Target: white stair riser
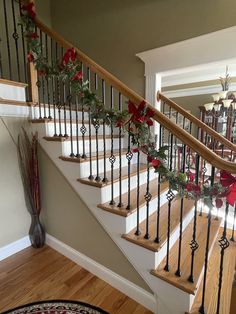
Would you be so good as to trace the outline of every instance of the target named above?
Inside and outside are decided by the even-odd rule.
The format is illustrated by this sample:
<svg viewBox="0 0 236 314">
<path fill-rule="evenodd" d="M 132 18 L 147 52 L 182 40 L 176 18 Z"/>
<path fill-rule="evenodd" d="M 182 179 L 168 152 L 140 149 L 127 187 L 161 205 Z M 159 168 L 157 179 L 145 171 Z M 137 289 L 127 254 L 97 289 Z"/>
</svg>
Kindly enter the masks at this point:
<svg viewBox="0 0 236 314">
<path fill-rule="evenodd" d="M 65 125 L 63 121 L 61 123 L 61 127 L 59 123 L 56 123 L 56 129 L 53 121 L 49 123 L 44 124 L 46 125 L 46 132 L 47 136 L 54 136 L 55 132 L 55 128 L 56 130 L 56 134 L 59 135 L 60 133 L 60 131 L 63 136 L 66 134 L 70 136 L 71 134 L 71 127 L 69 122 Z M 73 136 L 77 136 L 77 132 L 78 132 L 78 136 L 82 136 L 82 133 L 80 129 L 81 129 L 82 125 L 80 122 L 78 125 L 78 130 L 76 127 L 76 123 L 72 123 L 72 134 Z M 111 130 L 109 126 L 106 126 L 105 134 L 108 135 L 112 134 L 111 133 Z M 96 131 L 93 125 L 91 125 L 91 135 L 96 135 Z M 86 130 L 85 135 L 86 137 L 89 133 L 89 125 L 87 124 L 85 124 Z M 103 129 L 101 126 L 98 130 L 98 135 L 102 135 L 103 133 Z M 113 133 L 114 135 L 118 135 L 119 134 L 119 130 L 116 128 Z"/>
<path fill-rule="evenodd" d="M 101 202 L 104 203 L 111 200 L 111 185 L 106 186 L 101 188 Z M 130 188 L 131 190 L 136 188 L 137 186 L 137 175 L 134 175 L 130 177 Z M 145 184 L 147 181 L 147 172 L 141 172 L 139 177 L 140 181 L 140 185 Z M 119 196 L 120 192 L 119 187 L 119 181 L 113 183 L 114 197 L 115 197 Z M 122 180 L 122 194 L 128 192 L 128 178 Z M 150 171 L 150 180 L 156 178 L 156 173 L 155 175 L 154 171 Z M 131 204 L 131 206 L 134 206 L 136 207 L 136 201 L 135 204 Z"/>
<path fill-rule="evenodd" d="M 87 162 L 84 162 L 80 164 L 80 178 L 85 178 L 89 176 L 90 174 L 90 163 L 89 158 L 87 158 Z M 98 162 L 99 174 L 105 173 L 104 172 L 104 159 L 99 159 Z M 97 172 L 97 162 L 96 160 L 92 160 L 92 172 L 95 176 L 96 178 Z M 121 163 L 122 167 L 124 167 L 128 165 L 128 161 L 125 154 L 124 153 L 121 157 Z M 110 171 L 111 165 L 110 160 L 109 162 L 109 157 L 110 156 L 106 155 L 106 171 Z M 116 155 L 116 160 L 114 164 L 114 170 L 119 168 L 120 163 L 119 162 L 119 156 Z M 136 162 L 136 157 L 134 154 L 131 164 Z"/>
<path fill-rule="evenodd" d="M 162 261 L 165 257 L 167 252 L 167 243 L 165 243 L 159 251 L 159 252 L 156 253 L 155 264 L 155 268 L 159 267 L 158 266 Z M 177 240 L 178 242 L 179 236 L 180 226 L 178 225 L 175 230 L 171 232 L 169 246 L 171 250 L 172 247 Z M 192 219 L 194 215 L 194 209 L 193 207 L 183 219 L 183 223 L 182 228 L 183 232 Z"/>
<path fill-rule="evenodd" d="M 69 156 L 71 153 L 71 141 L 69 140 L 62 142 L 62 147 L 63 156 Z M 104 150 L 104 144 L 103 139 L 99 139 L 98 142 L 98 151 L 100 152 Z M 89 148 L 89 140 L 87 139 L 86 138 L 84 142 L 85 146 L 85 153 L 88 154 L 89 154 L 90 149 Z M 119 140 L 118 138 L 114 138 L 113 141 L 113 148 L 114 150 L 119 148 Z M 83 142 L 81 136 L 79 139 L 79 153 L 82 154 L 83 152 Z M 92 140 L 91 141 L 91 150 L 92 152 L 96 152 L 96 140 L 94 139 Z M 106 150 L 110 150 L 111 146 L 111 139 L 107 138 L 109 139 L 106 139 Z M 73 146 L 73 150 L 74 154 L 77 154 L 77 143 L 74 139 L 72 142 Z M 123 147 L 123 138 L 121 141 L 121 147 Z"/>
<path fill-rule="evenodd" d="M 4 99 L 20 101 L 24 101 L 26 100 L 25 91 L 25 87 L 17 86 L 16 86 L 5 84 L 0 83 L 0 98 Z"/>
</svg>

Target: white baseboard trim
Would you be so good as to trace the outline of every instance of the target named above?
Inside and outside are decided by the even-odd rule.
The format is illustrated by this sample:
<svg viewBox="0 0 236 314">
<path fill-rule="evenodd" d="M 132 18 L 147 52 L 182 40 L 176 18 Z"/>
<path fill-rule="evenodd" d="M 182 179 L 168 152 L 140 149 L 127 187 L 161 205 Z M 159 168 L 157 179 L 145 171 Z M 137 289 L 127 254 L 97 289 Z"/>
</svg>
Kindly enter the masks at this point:
<svg viewBox="0 0 236 314">
<path fill-rule="evenodd" d="M 156 311 L 156 300 L 154 296 L 150 293 L 139 287 L 133 283 L 121 276 L 100 264 L 83 254 L 79 252 L 62 242 L 58 240 L 54 237 L 48 234 L 46 236 L 46 244 L 62 254 L 73 261 L 77 264 L 90 272 L 120 291 L 144 306 L 145 307 L 154 312 Z"/>
<path fill-rule="evenodd" d="M 30 246 L 31 245 L 28 234 L 27 236 L 24 237 L 7 245 L 0 248 L 0 261 L 1 261 L 10 256 Z"/>
</svg>

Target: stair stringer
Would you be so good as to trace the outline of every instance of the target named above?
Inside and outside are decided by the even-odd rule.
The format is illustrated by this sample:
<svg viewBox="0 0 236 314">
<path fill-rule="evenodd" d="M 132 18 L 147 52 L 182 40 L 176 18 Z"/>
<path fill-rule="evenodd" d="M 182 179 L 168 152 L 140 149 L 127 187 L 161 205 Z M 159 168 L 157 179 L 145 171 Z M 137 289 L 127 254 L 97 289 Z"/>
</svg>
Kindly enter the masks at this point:
<svg viewBox="0 0 236 314">
<path fill-rule="evenodd" d="M 193 302 L 194 297 L 150 274 L 151 270 L 156 268 L 164 257 L 165 245 L 163 247 L 159 252 L 153 252 L 142 247 L 131 243 L 121 238 L 122 235 L 126 229 L 126 217 L 115 215 L 98 208 L 97 205 L 101 200 L 101 194 L 100 189 L 82 184 L 76 180 L 79 176 L 78 164 L 74 163 L 65 162 L 58 158 L 58 157 L 62 155 L 62 144 L 59 142 L 48 142 L 43 139 L 45 135 L 45 130 L 43 125 L 36 125 L 38 126 L 33 126 L 39 133 L 40 144 L 44 150 L 76 192 L 87 206 L 98 221 L 107 233 L 116 244 L 150 288 L 152 290 L 156 300 L 156 304 L 155 308 L 151 307 L 147 304 L 142 304 L 155 313 L 162 314 L 183 314 L 189 311 Z M 190 211 L 190 213 L 187 217 L 183 227 L 187 226 L 193 215 L 193 211 Z M 174 236 L 171 241 L 171 247 L 177 239 L 178 227 L 174 232 Z M 169 301 L 173 299 L 174 303 Z"/>
</svg>

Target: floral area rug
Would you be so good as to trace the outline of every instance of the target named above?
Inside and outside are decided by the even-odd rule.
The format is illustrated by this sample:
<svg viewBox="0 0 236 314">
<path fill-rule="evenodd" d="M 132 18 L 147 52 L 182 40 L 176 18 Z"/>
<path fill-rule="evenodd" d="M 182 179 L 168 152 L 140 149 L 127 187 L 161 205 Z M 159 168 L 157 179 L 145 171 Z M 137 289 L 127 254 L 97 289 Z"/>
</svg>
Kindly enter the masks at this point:
<svg viewBox="0 0 236 314">
<path fill-rule="evenodd" d="M 71 301 L 57 300 L 55 301 L 42 301 L 29 304 L 18 307 L 4 312 L 1 312 L 1 314 L 109 314 L 109 313 L 97 307 L 81 302 L 75 301 Z"/>
</svg>

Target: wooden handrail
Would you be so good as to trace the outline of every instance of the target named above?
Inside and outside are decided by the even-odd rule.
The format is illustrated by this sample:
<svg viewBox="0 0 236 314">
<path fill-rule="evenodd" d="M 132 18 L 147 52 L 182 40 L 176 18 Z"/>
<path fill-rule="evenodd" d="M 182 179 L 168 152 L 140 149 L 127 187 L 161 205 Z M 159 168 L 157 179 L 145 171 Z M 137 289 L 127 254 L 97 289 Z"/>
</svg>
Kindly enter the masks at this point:
<svg viewBox="0 0 236 314">
<path fill-rule="evenodd" d="M 219 169 L 225 170 L 231 173 L 236 173 L 236 163 L 231 162 L 224 160 L 187 132 L 171 121 L 163 114 L 159 111 L 155 109 L 152 105 L 146 102 L 147 106 L 153 110 L 154 110 L 154 119 L 158 122 L 165 128 L 171 132 L 185 144 L 187 145 L 194 151 L 215 167 Z M 145 99 L 132 90 L 128 87 L 122 82 L 102 67 L 95 62 L 80 50 L 77 48 L 75 48 L 78 54 L 81 61 L 100 77 L 115 88 L 122 94 L 137 105 L 138 104 Z M 71 43 L 67 41 L 62 37 L 54 31 L 45 25 L 38 19 L 36 18 L 35 22 L 36 26 L 66 49 L 74 47 Z"/>
<path fill-rule="evenodd" d="M 200 128 L 210 135 L 217 141 L 218 141 L 225 146 L 230 150 L 236 152 L 236 145 L 232 143 L 213 129 L 200 120 L 190 113 L 188 112 L 173 101 L 168 98 L 161 93 L 159 91 L 157 94 L 157 101 L 162 100 L 168 105 L 186 118 Z"/>
</svg>

